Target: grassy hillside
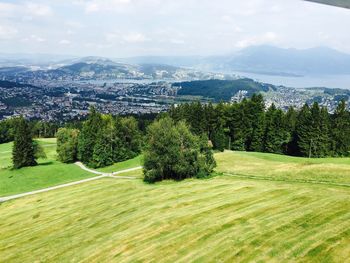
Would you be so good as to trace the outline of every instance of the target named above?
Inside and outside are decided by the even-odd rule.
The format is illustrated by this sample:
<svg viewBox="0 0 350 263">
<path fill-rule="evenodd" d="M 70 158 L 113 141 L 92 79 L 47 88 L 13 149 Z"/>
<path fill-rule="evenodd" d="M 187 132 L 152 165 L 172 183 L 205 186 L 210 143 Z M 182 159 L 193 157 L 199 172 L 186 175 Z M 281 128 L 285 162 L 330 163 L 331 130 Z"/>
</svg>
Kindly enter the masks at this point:
<svg viewBox="0 0 350 263">
<path fill-rule="evenodd" d="M 175 83 L 174 86 L 181 86 L 181 88 L 178 92 L 178 95 L 189 96 L 201 96 L 206 98 L 210 98 L 217 102 L 222 101 L 228 101 L 240 90 L 244 90 L 248 91 L 249 96 L 255 93 L 258 93 L 263 91 L 267 92 L 272 85 L 263 84 L 255 81 L 251 79 L 238 79 L 236 80 L 213 80 L 193 81 L 187 82 Z"/>
<path fill-rule="evenodd" d="M 349 188 L 310 184 L 290 183 L 243 179 L 222 176 L 206 180 L 188 180 L 180 182 L 165 182 L 155 185 L 147 185 L 138 180 L 103 179 L 85 184 L 12 201 L 0 205 L 0 257 L 3 262 L 31 262 L 35 261 L 52 262 L 133 262 L 140 261 L 163 262 L 234 262 L 249 262 L 253 261 L 276 262 L 296 261 L 303 262 L 349 262 L 350 244 L 350 192 Z"/>
<path fill-rule="evenodd" d="M 94 176 L 94 175 L 81 169 L 74 164 L 64 164 L 56 161 L 56 139 L 40 139 L 39 142 L 43 147 L 47 155 L 47 159 L 39 159 L 38 161 L 39 165 L 34 167 L 28 167 L 17 170 L 11 170 L 12 163 L 11 159 L 12 155 L 11 151 L 12 147 L 12 143 L 0 144 L 0 196 L 4 196 L 36 190 L 51 186 L 57 185 Z"/>
<path fill-rule="evenodd" d="M 0 197 L 36 190 L 87 178 L 97 176 L 83 170 L 74 164 L 64 164 L 56 160 L 56 139 L 52 138 L 38 140 L 39 144 L 43 147 L 47 156 L 47 159 L 39 159 L 38 161 L 39 165 L 34 167 L 28 167 L 17 170 L 12 170 L 12 143 L 0 144 Z M 102 172 L 114 172 L 142 165 L 142 156 L 135 157 L 136 158 L 115 164 L 98 170 Z M 121 174 L 124 176 L 137 176 L 138 178 L 142 177 L 142 170 L 129 174 L 131 173 Z"/>
<path fill-rule="evenodd" d="M 311 158 L 311 159 L 281 155 L 263 153 L 245 152 L 231 152 L 227 151 L 224 153 L 219 153 L 215 156 L 219 165 L 217 169 L 218 171 L 238 176 L 249 177 L 264 179 L 282 180 L 283 181 L 318 182 L 332 184 L 346 184 L 350 186 L 350 158 Z"/>
<path fill-rule="evenodd" d="M 113 165 L 97 169 L 98 171 L 108 173 L 117 171 L 131 168 L 135 167 L 142 166 L 142 155 L 141 155 L 126 161 L 113 164 Z"/>
<path fill-rule="evenodd" d="M 349 183 L 347 172 L 350 166 L 347 159 L 320 159 L 314 160 L 267 154 L 231 152 L 217 154 L 218 170 L 233 173 L 247 173 L 250 177 L 220 176 L 204 180 L 191 179 L 179 182 L 168 181 L 152 185 L 145 184 L 140 180 L 125 180 L 109 178 L 36 195 L 0 204 L 0 262 L 31 262 L 35 261 L 52 262 L 135 262 L 139 261 L 164 262 L 211 262 L 215 261 L 222 262 L 349 262 L 350 246 L 350 188 L 346 186 L 337 186 L 330 183 Z M 316 183 L 323 179 L 331 180 L 326 184 Z M 299 181 L 313 179 L 312 184 Z M 134 176 L 140 176 L 140 171 L 136 171 Z M 294 170 L 297 178 L 292 178 Z"/>
</svg>

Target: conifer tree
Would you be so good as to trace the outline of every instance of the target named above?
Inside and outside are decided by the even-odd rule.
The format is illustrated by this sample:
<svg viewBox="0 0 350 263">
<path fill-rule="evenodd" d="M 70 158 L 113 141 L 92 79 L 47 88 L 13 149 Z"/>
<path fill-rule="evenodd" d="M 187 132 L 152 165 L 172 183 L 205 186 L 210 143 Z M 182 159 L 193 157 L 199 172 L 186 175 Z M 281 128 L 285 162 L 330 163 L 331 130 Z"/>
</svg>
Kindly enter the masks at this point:
<svg viewBox="0 0 350 263">
<path fill-rule="evenodd" d="M 34 144 L 32 138 L 32 132 L 28 123 L 22 116 L 15 121 L 14 134 L 14 142 L 12 155 L 13 163 L 14 168 L 17 169 L 28 166 L 35 166 L 37 163 L 35 159 L 35 149 Z"/>
<path fill-rule="evenodd" d="M 250 109 L 249 114 L 252 128 L 250 137 L 248 140 L 248 145 L 247 149 L 250 151 L 254 151 L 261 152 L 263 151 L 263 142 L 265 122 L 265 118 L 264 109 L 265 107 L 263 98 L 261 94 L 257 95 L 254 94 L 251 99 L 250 104 Z"/>
<path fill-rule="evenodd" d="M 322 107 L 320 112 L 319 125 L 319 131 L 320 133 L 318 137 L 319 138 L 318 143 L 318 147 L 317 156 L 320 157 L 325 157 L 331 155 L 331 151 L 330 130 L 330 119 L 329 114 L 326 108 Z"/>
<path fill-rule="evenodd" d="M 346 104 L 344 100 L 342 100 L 337 107 L 334 114 L 332 122 L 332 131 L 331 136 L 332 140 L 331 145 L 333 153 L 337 156 L 350 156 L 350 115 L 346 108 Z"/>
<path fill-rule="evenodd" d="M 111 141 L 108 133 L 105 129 L 101 129 L 98 134 L 96 140 L 96 142 L 93 149 L 93 154 L 92 161 L 90 161 L 90 165 L 95 168 L 104 167 L 113 164 L 113 148 L 111 148 Z"/>
<path fill-rule="evenodd" d="M 216 125 L 216 121 L 214 108 L 212 103 L 210 101 L 208 104 L 204 106 L 205 121 L 204 119 L 203 121 L 204 123 L 206 128 L 205 129 L 207 135 L 210 140 L 212 140 L 212 138 Z"/>
<path fill-rule="evenodd" d="M 245 100 L 241 103 L 233 104 L 230 109 L 229 124 L 230 133 L 232 141 L 231 146 L 232 149 L 242 151 L 246 150 L 246 146 L 247 136 L 250 129 L 250 122 L 249 122 L 245 113 L 245 106 L 247 102 Z"/>
<path fill-rule="evenodd" d="M 306 103 L 299 112 L 296 127 L 296 143 L 298 147 L 298 153 L 302 156 L 310 156 L 311 154 L 311 149 L 313 141 L 312 126 L 312 118 L 309 106 Z"/>
<path fill-rule="evenodd" d="M 284 117 L 284 123 L 286 130 L 288 138 L 287 141 L 288 141 L 284 149 L 284 153 L 291 155 L 297 155 L 298 153 L 297 140 L 296 129 L 297 117 L 298 115 L 296 111 L 293 107 L 289 107 L 287 112 Z"/>
<path fill-rule="evenodd" d="M 82 129 L 79 135 L 78 146 L 78 154 L 79 160 L 80 160 L 84 163 L 88 164 L 92 161 L 94 149 L 97 137 L 101 128 L 103 124 L 101 114 L 98 113 L 94 107 L 93 106 L 90 110 L 89 116 L 86 122 L 84 122 Z"/>
</svg>

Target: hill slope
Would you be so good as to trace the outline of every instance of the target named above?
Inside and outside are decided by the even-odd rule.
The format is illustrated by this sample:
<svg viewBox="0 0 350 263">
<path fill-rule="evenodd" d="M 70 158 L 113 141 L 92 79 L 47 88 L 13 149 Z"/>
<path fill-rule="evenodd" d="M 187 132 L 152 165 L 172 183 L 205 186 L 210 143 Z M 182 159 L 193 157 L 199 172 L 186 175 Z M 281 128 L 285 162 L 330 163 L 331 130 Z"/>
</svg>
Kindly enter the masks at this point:
<svg viewBox="0 0 350 263">
<path fill-rule="evenodd" d="M 31 262 L 35 261 L 56 262 L 76 261 L 95 262 L 129 262 L 142 261 L 165 262 L 214 262 L 283 262 L 349 262 L 350 242 L 350 188 L 314 183 L 304 183 L 288 181 L 283 182 L 277 181 L 270 174 L 271 178 L 239 178 L 231 176 L 220 176 L 205 180 L 188 180 L 180 182 L 165 182 L 154 185 L 148 185 L 138 180 L 117 180 L 110 178 L 16 200 L 1 204 L 0 223 L 0 258 L 5 262 Z M 243 159 L 257 174 L 261 164 L 267 162 L 270 168 L 277 164 L 281 169 L 293 163 L 302 165 L 302 159 L 290 159 L 290 157 L 251 153 L 234 153 L 228 152 L 220 154 L 218 169 L 228 169 L 233 172 L 241 167 Z M 337 160 L 325 160 L 336 170 Z"/>
<path fill-rule="evenodd" d="M 255 93 L 259 93 L 263 91 L 267 92 L 270 88 L 274 89 L 274 86 L 257 82 L 251 79 L 245 79 L 229 80 L 206 80 L 200 81 L 182 82 L 173 84 L 173 86 L 182 88 L 178 91 L 178 95 L 202 96 L 206 98 L 210 98 L 217 102 L 220 101 L 229 101 L 238 91 L 243 90 L 248 91 L 247 96 L 250 96 Z"/>
</svg>

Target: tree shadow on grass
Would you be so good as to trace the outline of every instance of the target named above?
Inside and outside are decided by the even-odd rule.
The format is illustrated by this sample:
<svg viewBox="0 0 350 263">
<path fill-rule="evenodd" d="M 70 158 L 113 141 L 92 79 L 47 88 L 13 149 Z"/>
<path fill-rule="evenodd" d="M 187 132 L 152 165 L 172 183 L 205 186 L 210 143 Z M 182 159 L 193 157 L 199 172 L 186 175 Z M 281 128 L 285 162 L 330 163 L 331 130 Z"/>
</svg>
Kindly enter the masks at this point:
<svg viewBox="0 0 350 263">
<path fill-rule="evenodd" d="M 46 166 L 51 165 L 55 162 L 51 161 L 47 161 L 45 162 L 39 163 L 38 166 Z"/>
</svg>

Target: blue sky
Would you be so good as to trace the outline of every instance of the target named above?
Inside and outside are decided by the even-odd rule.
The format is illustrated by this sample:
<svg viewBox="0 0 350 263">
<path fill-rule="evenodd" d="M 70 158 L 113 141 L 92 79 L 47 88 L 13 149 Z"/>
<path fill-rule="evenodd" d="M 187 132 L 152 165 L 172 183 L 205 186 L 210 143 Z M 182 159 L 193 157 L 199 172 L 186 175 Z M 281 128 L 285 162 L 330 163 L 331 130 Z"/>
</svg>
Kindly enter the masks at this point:
<svg viewBox="0 0 350 263">
<path fill-rule="evenodd" d="M 326 46 L 350 53 L 350 10 L 315 4 L 299 0 L 142 0 L 95 0 L 7 1 L 0 0 L 0 53 L 43 53 L 66 54 L 83 56 L 88 55 L 95 55 L 113 57 L 123 57 L 145 55 L 209 55 L 230 53 L 238 49 L 253 45 L 269 44 L 283 47 L 306 48 L 318 46 Z"/>
</svg>

